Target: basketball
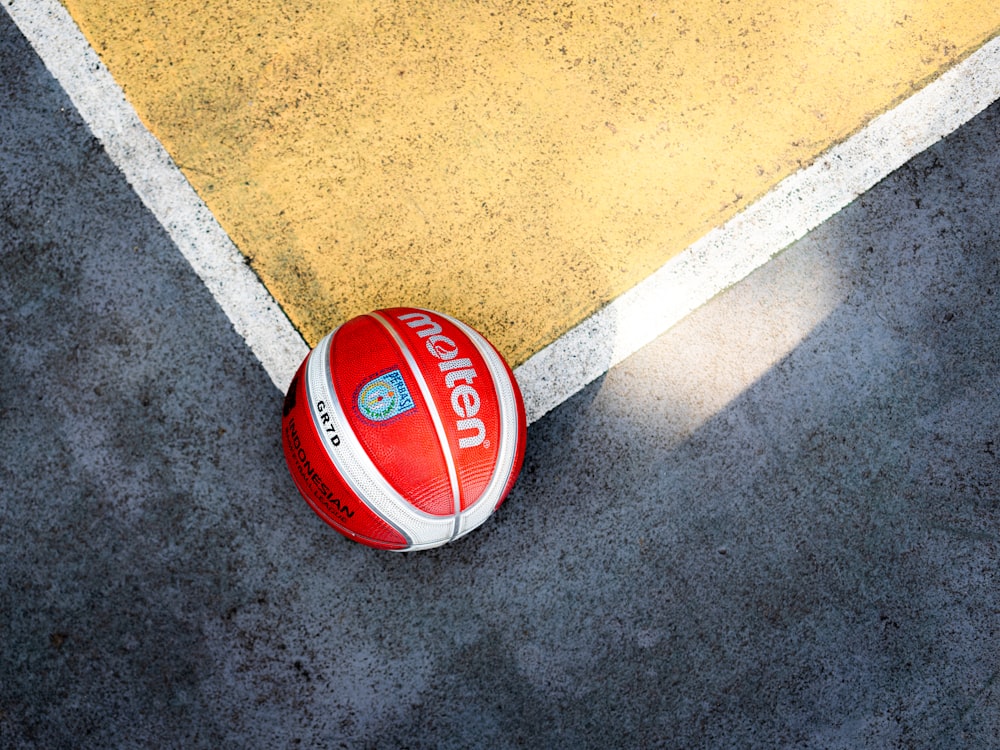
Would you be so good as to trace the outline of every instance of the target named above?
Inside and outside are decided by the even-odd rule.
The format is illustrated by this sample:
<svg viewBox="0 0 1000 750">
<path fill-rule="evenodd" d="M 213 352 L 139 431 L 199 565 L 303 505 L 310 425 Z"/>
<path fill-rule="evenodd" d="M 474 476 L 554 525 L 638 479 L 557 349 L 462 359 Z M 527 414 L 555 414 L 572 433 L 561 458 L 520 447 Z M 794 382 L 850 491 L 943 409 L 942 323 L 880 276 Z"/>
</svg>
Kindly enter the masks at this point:
<svg viewBox="0 0 1000 750">
<path fill-rule="evenodd" d="M 313 510 L 329 525 L 351 539 L 371 547 L 401 551 L 427 549 L 449 543 L 484 523 L 508 495 L 520 470 L 526 443 L 526 418 L 521 392 L 506 361 L 483 336 L 467 325 L 443 313 L 414 308 L 383 309 L 348 320 L 327 335 L 305 358 L 289 386 L 283 408 L 282 437 L 284 453 L 294 484 Z"/>
</svg>

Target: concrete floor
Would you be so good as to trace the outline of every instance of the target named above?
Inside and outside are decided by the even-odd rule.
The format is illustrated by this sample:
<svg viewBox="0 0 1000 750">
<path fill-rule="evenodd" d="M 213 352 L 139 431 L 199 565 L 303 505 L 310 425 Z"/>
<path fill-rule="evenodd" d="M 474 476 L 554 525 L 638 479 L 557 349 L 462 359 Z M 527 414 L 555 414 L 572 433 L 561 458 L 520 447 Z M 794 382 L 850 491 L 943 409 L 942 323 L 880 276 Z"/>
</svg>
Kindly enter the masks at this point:
<svg viewBox="0 0 1000 750">
<path fill-rule="evenodd" d="M 1000 105 L 994 105 L 757 272 L 531 427 L 523 477 L 496 517 L 452 547 L 406 555 L 373 552 L 331 532 L 297 496 L 280 454 L 280 394 L 157 223 L 143 208 L 4 13 L 0 17 L 0 747 L 820 748 L 997 747 L 999 734 L 1000 428 Z"/>
</svg>

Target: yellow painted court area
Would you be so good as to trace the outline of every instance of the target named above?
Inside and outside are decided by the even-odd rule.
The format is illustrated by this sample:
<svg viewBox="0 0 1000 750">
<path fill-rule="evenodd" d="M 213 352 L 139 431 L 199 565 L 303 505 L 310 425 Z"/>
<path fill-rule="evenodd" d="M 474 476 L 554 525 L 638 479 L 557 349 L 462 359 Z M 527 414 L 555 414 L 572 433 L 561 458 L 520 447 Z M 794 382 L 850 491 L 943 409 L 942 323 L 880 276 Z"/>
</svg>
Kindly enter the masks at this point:
<svg viewBox="0 0 1000 750">
<path fill-rule="evenodd" d="M 675 2 L 512 2 L 324 0 L 64 0 L 67 7 L 149 128 L 158 137 L 311 346 L 346 318 L 379 307 L 406 304 L 442 309 L 483 330 L 515 366 L 795 171 L 979 47 L 1000 30 L 1000 3 L 983 0 L 686 0 Z"/>
</svg>

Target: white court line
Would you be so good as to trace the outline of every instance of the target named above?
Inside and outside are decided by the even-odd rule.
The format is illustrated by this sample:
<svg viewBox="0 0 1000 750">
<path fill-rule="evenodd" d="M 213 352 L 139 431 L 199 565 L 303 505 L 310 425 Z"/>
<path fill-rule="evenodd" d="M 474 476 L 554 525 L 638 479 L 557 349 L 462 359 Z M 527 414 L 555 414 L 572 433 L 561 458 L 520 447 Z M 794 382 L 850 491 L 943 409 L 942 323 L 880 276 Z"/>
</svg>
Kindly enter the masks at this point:
<svg viewBox="0 0 1000 750">
<path fill-rule="evenodd" d="M 525 398 L 529 423 L 537 420 L 726 288 L 738 282 L 912 158 L 975 116 L 1000 97 L 1000 40 L 996 38 L 905 101 L 776 186 L 760 200 L 674 257 L 656 272 L 527 360 L 515 372 Z M 122 91 L 58 0 L 9 0 L 5 8 L 62 87 L 111 158 L 199 275 L 280 390 L 284 391 L 309 348 L 155 137 L 144 127 Z"/>
<path fill-rule="evenodd" d="M 284 392 L 309 348 L 262 283 L 246 264 L 245 259 L 156 138 L 145 127 L 119 87 L 59 0 L 13 0 L 4 7 L 69 97 L 92 132 L 146 206 L 158 220 L 228 316 L 237 332 L 244 338 L 277 387 Z"/>
<path fill-rule="evenodd" d="M 1000 98 L 1000 36 L 840 144 L 820 155 L 814 163 L 783 180 L 761 199 L 681 252 L 650 276 L 537 353 L 518 368 L 515 374 L 523 389 L 529 421 L 536 420 L 669 329 L 683 317 L 746 276 L 826 220 L 899 167 L 953 131 Z"/>
</svg>

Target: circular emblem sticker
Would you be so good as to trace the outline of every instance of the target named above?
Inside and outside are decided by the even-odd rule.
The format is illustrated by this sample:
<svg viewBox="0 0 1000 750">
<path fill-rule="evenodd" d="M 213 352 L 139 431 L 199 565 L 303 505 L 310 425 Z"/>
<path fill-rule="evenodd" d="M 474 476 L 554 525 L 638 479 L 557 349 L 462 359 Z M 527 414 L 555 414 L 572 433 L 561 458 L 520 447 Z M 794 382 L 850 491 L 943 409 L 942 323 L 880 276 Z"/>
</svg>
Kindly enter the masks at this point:
<svg viewBox="0 0 1000 750">
<path fill-rule="evenodd" d="M 372 421 L 385 421 L 416 407 L 399 370 L 394 370 L 371 379 L 359 390 L 357 398 L 357 407 L 363 416 Z"/>
</svg>

